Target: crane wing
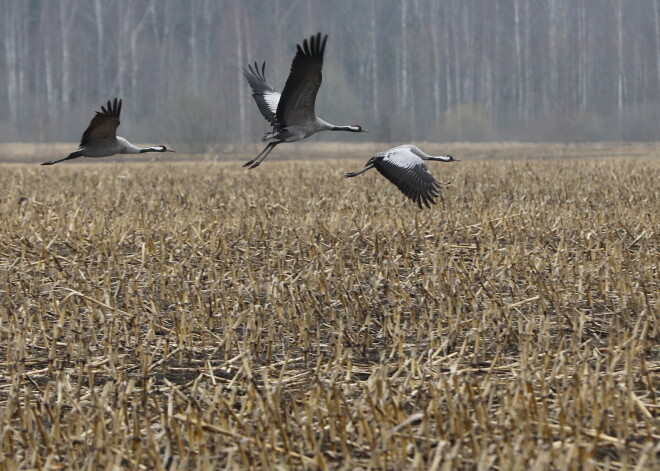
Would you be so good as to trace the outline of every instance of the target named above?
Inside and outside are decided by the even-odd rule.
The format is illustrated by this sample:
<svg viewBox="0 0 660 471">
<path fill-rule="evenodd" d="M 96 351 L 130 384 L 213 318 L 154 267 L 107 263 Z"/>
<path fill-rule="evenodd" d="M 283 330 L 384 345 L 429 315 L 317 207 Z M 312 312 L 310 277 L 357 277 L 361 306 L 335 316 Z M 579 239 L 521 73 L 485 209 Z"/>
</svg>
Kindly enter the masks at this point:
<svg viewBox="0 0 660 471">
<path fill-rule="evenodd" d="M 276 122 L 282 126 L 288 126 L 313 122 L 317 118 L 314 111 L 316 96 L 322 81 L 322 71 L 324 51 L 328 35 L 323 36 L 319 33 L 303 41 L 302 46 L 297 44 L 297 52 L 292 62 L 290 73 L 282 93 L 276 115 Z"/>
<path fill-rule="evenodd" d="M 406 152 L 386 153 L 382 158 L 378 159 L 378 155 L 374 160 L 374 165 L 378 171 L 398 188 L 401 192 L 418 205 L 421 210 L 423 204 L 430 209 L 430 203 L 435 204 L 435 198 L 440 195 L 441 185 L 428 170 L 423 161 L 408 150 Z"/>
<path fill-rule="evenodd" d="M 122 100 L 116 98 L 112 101 L 108 101 L 106 107 L 102 107 L 100 112 L 97 111 L 86 130 L 83 133 L 80 144 L 81 147 L 91 142 L 107 139 L 116 140 L 116 131 L 120 123 L 119 119 L 122 106 Z"/>
<path fill-rule="evenodd" d="M 252 95 L 260 111 L 266 120 L 274 125 L 276 121 L 276 114 L 281 94 L 275 90 L 272 86 L 268 84 L 265 78 L 265 61 L 262 65 L 261 70 L 255 61 L 254 68 L 250 65 L 242 70 L 252 90 Z"/>
</svg>

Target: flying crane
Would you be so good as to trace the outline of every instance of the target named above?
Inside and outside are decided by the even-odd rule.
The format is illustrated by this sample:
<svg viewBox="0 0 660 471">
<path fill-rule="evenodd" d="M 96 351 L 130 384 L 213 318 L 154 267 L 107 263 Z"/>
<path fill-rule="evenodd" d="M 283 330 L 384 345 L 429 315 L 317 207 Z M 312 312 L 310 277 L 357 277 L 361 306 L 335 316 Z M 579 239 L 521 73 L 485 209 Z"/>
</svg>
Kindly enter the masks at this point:
<svg viewBox="0 0 660 471">
<path fill-rule="evenodd" d="M 316 116 L 314 108 L 316 96 L 322 81 L 323 57 L 328 36 L 319 33 L 303 41 L 302 45 L 297 45 L 297 51 L 292 63 L 290 73 L 282 93 L 277 92 L 265 79 L 265 61 L 259 69 L 257 62 L 243 71 L 252 90 L 252 94 L 261 113 L 271 125 L 273 129 L 265 134 L 262 140 L 268 142 L 264 150 L 255 158 L 247 162 L 244 166 L 257 167 L 277 145 L 283 142 L 295 142 L 322 131 L 369 132 L 358 125 L 333 125 Z"/>
</svg>

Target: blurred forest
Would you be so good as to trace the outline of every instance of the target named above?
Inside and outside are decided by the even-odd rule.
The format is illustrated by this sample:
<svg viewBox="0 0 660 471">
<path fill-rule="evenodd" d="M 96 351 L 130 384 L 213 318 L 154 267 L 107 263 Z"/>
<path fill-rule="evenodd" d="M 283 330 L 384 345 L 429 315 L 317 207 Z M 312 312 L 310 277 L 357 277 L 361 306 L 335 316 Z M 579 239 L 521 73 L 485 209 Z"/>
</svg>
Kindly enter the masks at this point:
<svg viewBox="0 0 660 471">
<path fill-rule="evenodd" d="M 368 139 L 387 142 L 516 140 L 525 141 L 643 141 L 660 140 L 660 0 L 277 0 L 0 0 L 0 141 L 77 141 L 92 115 L 107 99 L 117 96 L 124 98 L 121 133 L 133 140 L 173 144 L 188 152 L 228 149 L 237 144 L 258 141 L 268 127 L 253 102 L 240 68 L 250 62 L 266 60 L 266 76 L 275 89 L 282 90 L 298 42 L 318 31 L 329 34 L 322 87 L 317 100 L 317 114 L 336 124 L 360 124 L 371 131 Z M 365 136 L 325 133 L 315 139 L 363 140 Z"/>
</svg>

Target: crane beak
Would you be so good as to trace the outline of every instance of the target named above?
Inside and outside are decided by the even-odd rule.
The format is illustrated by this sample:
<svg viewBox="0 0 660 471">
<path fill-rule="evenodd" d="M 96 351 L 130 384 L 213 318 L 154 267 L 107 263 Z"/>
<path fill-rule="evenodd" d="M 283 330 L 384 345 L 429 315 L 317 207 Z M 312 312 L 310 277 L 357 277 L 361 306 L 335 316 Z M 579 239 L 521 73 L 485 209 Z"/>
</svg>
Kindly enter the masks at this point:
<svg viewBox="0 0 660 471">
<path fill-rule="evenodd" d="M 169 148 L 168 147 L 167 152 L 175 152 L 175 153 L 177 152 L 173 149 Z"/>
</svg>

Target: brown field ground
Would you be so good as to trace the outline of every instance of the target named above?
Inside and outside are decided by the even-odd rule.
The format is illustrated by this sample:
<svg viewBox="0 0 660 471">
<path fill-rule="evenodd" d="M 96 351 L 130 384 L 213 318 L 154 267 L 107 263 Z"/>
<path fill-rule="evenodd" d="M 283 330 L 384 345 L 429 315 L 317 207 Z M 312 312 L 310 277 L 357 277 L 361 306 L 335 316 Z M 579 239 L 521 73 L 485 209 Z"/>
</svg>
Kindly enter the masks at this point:
<svg viewBox="0 0 660 471">
<path fill-rule="evenodd" d="M 36 469 L 412 469 L 429 470 L 658 469 L 660 465 L 660 327 L 658 303 L 660 252 L 660 160 L 655 146 L 538 146 L 458 144 L 444 147 L 463 161 L 452 164 L 430 163 L 439 180 L 452 183 L 437 206 L 422 212 L 376 172 L 345 180 L 342 173 L 361 168 L 374 148 L 349 148 L 359 160 L 332 160 L 268 161 L 250 172 L 236 162 L 101 162 L 83 159 L 50 167 L 28 164 L 0 164 L 0 469 Z"/>
</svg>

